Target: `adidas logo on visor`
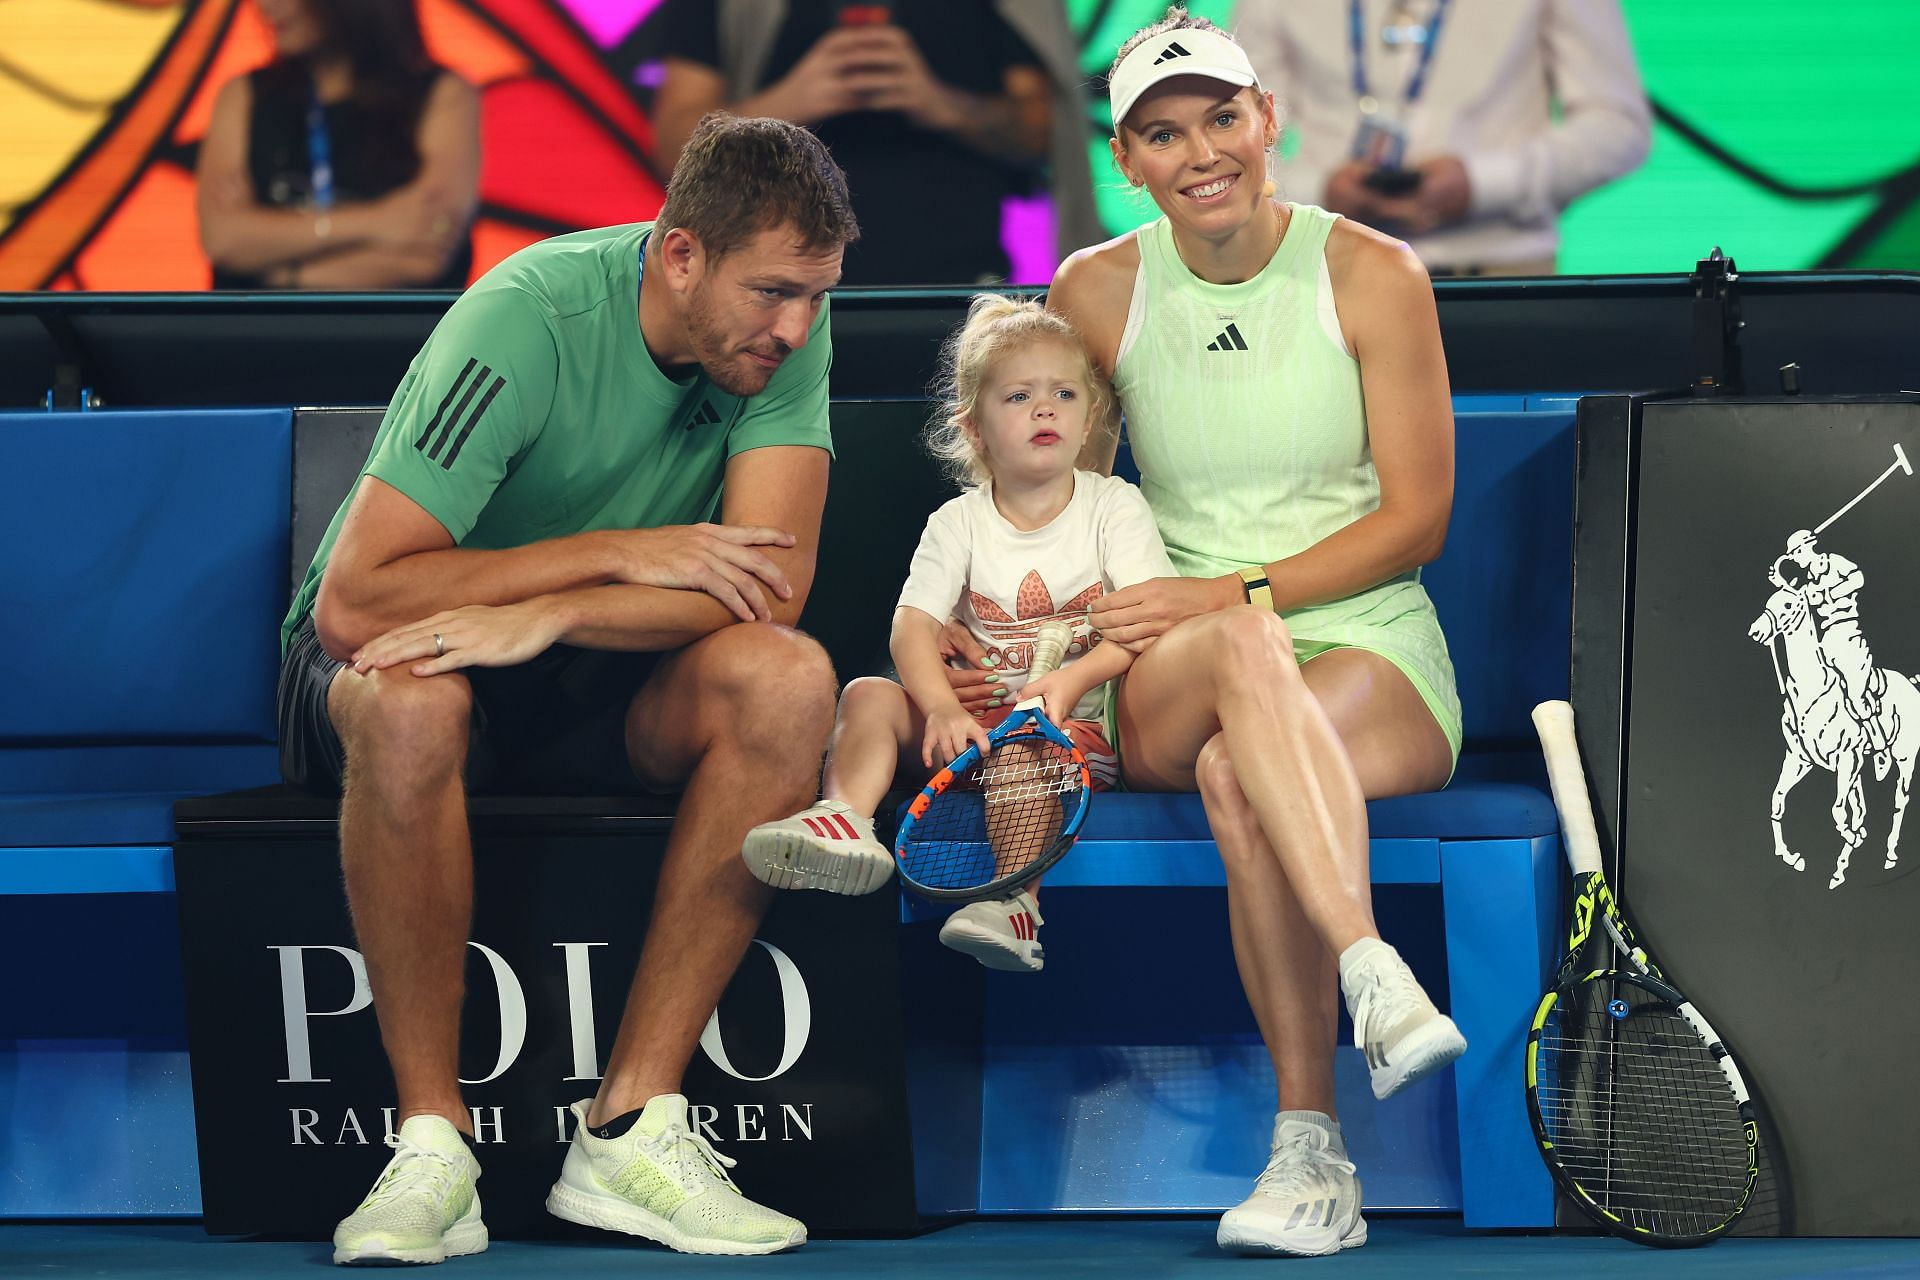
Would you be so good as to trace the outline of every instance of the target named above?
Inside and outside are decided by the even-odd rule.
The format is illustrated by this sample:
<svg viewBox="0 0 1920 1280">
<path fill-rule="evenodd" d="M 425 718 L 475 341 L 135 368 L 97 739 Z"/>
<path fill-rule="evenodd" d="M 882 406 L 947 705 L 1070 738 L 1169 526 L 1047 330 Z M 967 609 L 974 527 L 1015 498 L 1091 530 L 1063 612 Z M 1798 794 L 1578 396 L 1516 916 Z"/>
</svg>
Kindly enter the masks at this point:
<svg viewBox="0 0 1920 1280">
<path fill-rule="evenodd" d="M 1176 42 L 1171 42 L 1155 60 L 1153 65 L 1159 65 L 1175 58 L 1193 56 L 1189 51 Z"/>
</svg>

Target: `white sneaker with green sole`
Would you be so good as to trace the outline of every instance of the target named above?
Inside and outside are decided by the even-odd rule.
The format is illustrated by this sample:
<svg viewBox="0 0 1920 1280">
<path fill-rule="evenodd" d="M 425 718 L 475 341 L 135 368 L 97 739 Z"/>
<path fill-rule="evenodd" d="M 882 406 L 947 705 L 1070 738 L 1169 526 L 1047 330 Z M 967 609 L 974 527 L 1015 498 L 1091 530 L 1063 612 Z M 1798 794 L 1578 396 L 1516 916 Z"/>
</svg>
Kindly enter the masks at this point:
<svg viewBox="0 0 1920 1280">
<path fill-rule="evenodd" d="M 403 1122 L 398 1133 L 385 1140 L 396 1151 L 363 1203 L 335 1228 L 333 1262 L 344 1265 L 442 1262 L 445 1258 L 481 1253 L 488 1247 L 488 1233 L 483 1221 L 476 1185 L 481 1167 L 454 1125 L 438 1115 L 415 1115 Z"/>
<path fill-rule="evenodd" d="M 572 1104 L 577 1126 L 559 1177 L 546 1200 L 548 1212 L 570 1222 L 647 1238 L 687 1254 L 768 1255 L 806 1243 L 806 1228 L 797 1220 L 745 1198 L 726 1171 L 736 1162 L 720 1154 L 688 1124 L 688 1101 L 680 1094 L 654 1096 L 631 1127 L 617 1137 L 603 1137 L 586 1123 L 591 1100 Z"/>
</svg>

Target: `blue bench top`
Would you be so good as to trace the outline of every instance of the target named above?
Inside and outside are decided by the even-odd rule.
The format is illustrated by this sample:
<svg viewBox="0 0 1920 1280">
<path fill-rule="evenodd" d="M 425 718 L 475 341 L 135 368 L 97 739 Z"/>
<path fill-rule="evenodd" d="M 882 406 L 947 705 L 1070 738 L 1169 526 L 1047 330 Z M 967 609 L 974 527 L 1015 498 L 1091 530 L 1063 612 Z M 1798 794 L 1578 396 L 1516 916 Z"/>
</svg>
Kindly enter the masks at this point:
<svg viewBox="0 0 1920 1280">
<path fill-rule="evenodd" d="M 275 635 L 285 596 L 292 456 L 288 409 L 0 415 L 0 540 L 23 551 L 0 567 L 0 595 L 44 625 L 0 629 L 0 655 L 27 678 L 0 709 L 0 846 L 152 845 L 171 841 L 173 800 L 274 782 Z M 1574 399 L 1550 396 L 1460 396 L 1455 399 L 1458 449 L 1456 504 L 1447 550 L 1423 575 L 1453 646 L 1469 752 L 1536 752 L 1526 713 L 1541 698 L 1566 696 Z M 1552 811 L 1543 791 L 1468 771 L 1444 792 L 1378 802 L 1369 808 L 1376 839 L 1514 837 L 1550 833 Z M 1129 839 L 1133 831 L 1205 832 L 1197 797 L 1123 796 L 1097 806 L 1090 839 Z M 102 664 L 97 655 L 130 647 L 139 661 Z"/>
<path fill-rule="evenodd" d="M 1537 786 L 1514 782 L 1461 781 L 1442 791 L 1372 801 L 1368 807 L 1369 835 L 1374 839 L 1473 839 L 1528 838 L 1553 834 L 1558 824 L 1550 797 Z M 1150 793 L 1116 792 L 1094 797 L 1081 839 L 1085 841 L 1211 841 L 1200 796 L 1189 793 Z"/>
<path fill-rule="evenodd" d="M 124 745 L 0 751 L 0 848 L 26 846 L 165 845 L 173 840 L 173 804 L 182 796 L 211 794 L 270 784 L 279 781 L 278 748 L 261 744 L 180 744 L 163 746 Z"/>
</svg>

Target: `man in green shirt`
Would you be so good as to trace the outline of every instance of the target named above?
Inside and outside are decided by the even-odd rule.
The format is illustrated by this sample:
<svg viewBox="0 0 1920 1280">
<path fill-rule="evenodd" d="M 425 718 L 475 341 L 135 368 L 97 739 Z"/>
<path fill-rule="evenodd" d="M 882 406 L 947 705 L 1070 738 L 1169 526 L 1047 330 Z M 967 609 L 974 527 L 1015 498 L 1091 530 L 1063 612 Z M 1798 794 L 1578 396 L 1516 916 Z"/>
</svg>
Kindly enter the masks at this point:
<svg viewBox="0 0 1920 1280">
<path fill-rule="evenodd" d="M 810 587 L 831 451 L 827 419 L 828 293 L 857 230 L 841 172 L 810 133 L 782 122 L 715 116 L 704 122 L 677 165 L 657 222 L 564 235 L 524 249 L 478 280 L 438 324 L 396 391 L 362 474 L 327 533 L 284 624 L 280 709 L 283 769 L 295 783 L 342 789 L 341 846 L 348 896 L 399 1098 L 397 1152 L 367 1198 L 335 1231 L 335 1262 L 434 1262 L 487 1247 L 455 1058 L 472 870 L 465 798 L 470 789 L 683 791 L 629 1003 L 597 1097 L 574 1106 L 577 1130 L 547 1205 L 557 1216 L 700 1252 L 769 1253 L 805 1242 L 802 1224 L 744 1198 L 689 1121 L 679 1083 L 702 1029 L 752 937 L 769 898 L 737 856 L 746 829 L 808 803 L 833 715 L 836 685 L 824 650 L 793 628 Z"/>
</svg>

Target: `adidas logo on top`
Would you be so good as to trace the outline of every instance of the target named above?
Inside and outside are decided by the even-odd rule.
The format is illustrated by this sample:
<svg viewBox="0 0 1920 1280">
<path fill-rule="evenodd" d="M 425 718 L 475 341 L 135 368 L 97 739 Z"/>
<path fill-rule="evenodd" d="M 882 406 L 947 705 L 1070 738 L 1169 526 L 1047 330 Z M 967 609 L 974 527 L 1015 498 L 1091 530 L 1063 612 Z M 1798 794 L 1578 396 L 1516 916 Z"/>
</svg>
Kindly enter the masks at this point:
<svg viewBox="0 0 1920 1280">
<path fill-rule="evenodd" d="M 1175 58 L 1192 56 L 1189 51 L 1176 42 L 1171 42 L 1155 60 L 1153 65 L 1159 65 Z"/>
<path fill-rule="evenodd" d="M 1248 351 L 1248 345 L 1234 323 L 1229 323 L 1227 327 L 1213 342 L 1209 343 L 1205 349 L 1209 351 Z"/>
<path fill-rule="evenodd" d="M 715 424 L 721 420 L 718 412 L 709 401 L 702 401 L 699 407 L 687 421 L 685 425 L 685 430 L 691 431 L 697 427 Z"/>
</svg>

